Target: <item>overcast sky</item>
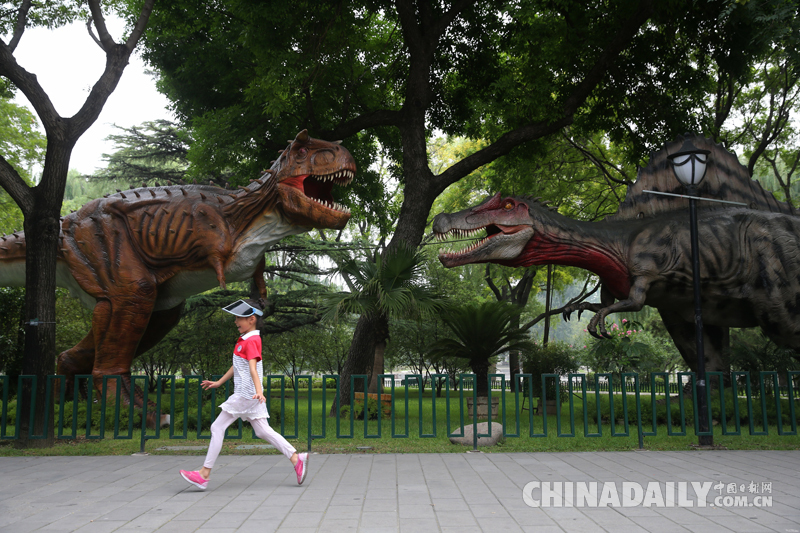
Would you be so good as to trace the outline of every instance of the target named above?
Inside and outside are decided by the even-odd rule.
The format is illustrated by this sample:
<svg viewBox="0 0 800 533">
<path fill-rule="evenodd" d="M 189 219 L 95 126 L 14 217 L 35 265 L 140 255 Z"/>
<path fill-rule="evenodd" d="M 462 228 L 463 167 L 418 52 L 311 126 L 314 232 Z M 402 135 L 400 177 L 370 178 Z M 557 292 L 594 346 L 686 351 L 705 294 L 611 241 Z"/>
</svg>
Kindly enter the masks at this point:
<svg viewBox="0 0 800 533">
<path fill-rule="evenodd" d="M 19 64 L 31 73 L 35 74 L 61 116 L 71 116 L 78 111 L 85 101 L 91 88 L 101 75 L 105 65 L 105 56 L 103 50 L 90 38 L 84 22 L 80 22 L 54 30 L 39 28 L 26 30 L 14 54 Z M 139 55 L 134 53 L 116 89 L 109 98 L 98 119 L 78 141 L 72 155 L 70 167 L 86 174 L 92 173 L 95 169 L 105 167 L 101 154 L 114 152 L 114 145 L 103 139 L 116 131 L 112 124 L 127 127 L 158 119 L 171 119 L 172 115 L 167 108 L 168 100 L 156 91 L 154 79 L 145 73 L 145 66 Z M 107 23 L 109 31 L 118 43 L 123 39 L 123 25 L 121 21 L 108 18 Z M 15 102 L 32 108 L 22 93 L 18 91 Z"/>
</svg>

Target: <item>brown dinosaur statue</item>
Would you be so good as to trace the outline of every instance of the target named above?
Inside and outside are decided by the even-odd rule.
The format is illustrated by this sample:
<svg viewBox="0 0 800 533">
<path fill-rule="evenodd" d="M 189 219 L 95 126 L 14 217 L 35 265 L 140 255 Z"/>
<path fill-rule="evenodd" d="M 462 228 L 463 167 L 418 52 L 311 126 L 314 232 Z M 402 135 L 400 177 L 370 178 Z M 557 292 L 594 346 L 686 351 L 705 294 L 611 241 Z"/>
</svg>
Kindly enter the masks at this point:
<svg viewBox="0 0 800 533">
<path fill-rule="evenodd" d="M 193 185 L 183 186 L 147 187 L 118 192 L 90 202 L 62 219 L 56 281 L 93 311 L 91 330 L 81 342 L 58 356 L 58 373 L 65 375 L 71 389 L 75 374 L 92 374 L 95 388 L 100 391 L 103 376 L 122 375 L 125 393 L 129 392 L 132 360 L 159 342 L 177 323 L 186 297 L 232 282 L 254 279 L 264 298 L 266 294 L 263 273 L 266 247 L 284 237 L 317 228 L 342 229 L 350 218 L 349 210 L 333 201 L 332 186 L 350 184 L 357 170 L 350 152 L 339 144 L 311 138 L 305 130 L 298 134 L 261 178 L 235 190 Z M 25 286 L 25 234 L 16 233 L 0 238 L 0 285 Z M 109 380 L 109 397 L 115 394 L 115 380 Z"/>
<path fill-rule="evenodd" d="M 674 342 L 690 368 L 696 368 L 696 359 L 691 252 L 687 199 L 644 193 L 645 189 L 682 195 L 682 187 L 675 177 L 666 156 L 681 147 L 684 136 L 655 153 L 629 190 L 617 213 L 600 222 L 582 222 L 557 214 L 531 198 L 492 196 L 477 206 L 452 214 L 441 213 L 434 218 L 433 231 L 437 237 L 482 235 L 481 239 L 459 252 L 442 252 L 439 257 L 446 268 L 471 263 L 493 262 L 513 267 L 552 264 L 581 267 L 598 275 L 602 283 L 600 303 L 581 303 L 568 308 L 564 314 L 567 320 L 572 311 L 595 311 L 587 329 L 593 336 L 608 335 L 603 321 L 610 313 L 640 310 L 646 304 L 658 309 Z M 800 221 L 789 204 L 778 201 L 761 187 L 731 153 L 708 139 L 691 137 L 696 147 L 710 151 L 707 175 L 699 190 L 700 196 L 746 203 L 747 207 L 698 201 L 701 282 L 706 362 L 707 370 L 726 370 L 723 351 L 728 342 L 728 327 L 759 327 L 778 345 L 800 350 Z"/>
</svg>

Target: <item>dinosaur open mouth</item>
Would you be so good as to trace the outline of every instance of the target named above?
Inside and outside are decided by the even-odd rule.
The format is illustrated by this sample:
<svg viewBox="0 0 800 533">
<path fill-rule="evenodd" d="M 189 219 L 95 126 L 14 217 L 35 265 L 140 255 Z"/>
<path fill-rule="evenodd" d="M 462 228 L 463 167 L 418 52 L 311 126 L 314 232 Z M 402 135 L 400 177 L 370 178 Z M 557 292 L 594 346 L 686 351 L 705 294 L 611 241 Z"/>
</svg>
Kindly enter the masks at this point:
<svg viewBox="0 0 800 533">
<path fill-rule="evenodd" d="M 483 237 L 462 249 L 457 251 L 441 250 L 439 254 L 439 258 L 445 258 L 452 259 L 469 254 L 480 248 L 486 244 L 492 239 L 501 235 L 510 235 L 516 233 L 529 226 L 524 225 L 510 226 L 499 226 L 492 224 L 480 228 L 468 229 L 461 229 L 455 228 L 443 233 L 434 233 L 435 238 L 440 241 L 455 243 L 471 237 L 485 233 Z M 459 240 L 450 240 L 456 238 Z"/>
<path fill-rule="evenodd" d="M 335 202 L 331 193 L 333 185 L 343 186 L 350 185 L 356 172 L 345 169 L 325 175 L 303 175 L 291 177 L 282 181 L 281 185 L 292 187 L 300 191 L 307 197 L 328 209 L 350 214 L 350 209 Z"/>
</svg>

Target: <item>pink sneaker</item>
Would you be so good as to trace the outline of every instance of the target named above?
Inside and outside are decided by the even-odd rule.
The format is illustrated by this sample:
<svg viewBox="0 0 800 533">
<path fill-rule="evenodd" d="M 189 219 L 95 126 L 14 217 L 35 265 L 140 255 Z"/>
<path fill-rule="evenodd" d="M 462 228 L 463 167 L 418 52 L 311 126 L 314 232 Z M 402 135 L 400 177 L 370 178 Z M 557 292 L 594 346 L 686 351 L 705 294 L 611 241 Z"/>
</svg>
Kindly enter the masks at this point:
<svg viewBox="0 0 800 533">
<path fill-rule="evenodd" d="M 180 474 L 186 481 L 195 486 L 201 490 L 206 490 L 208 484 L 208 480 L 202 477 L 198 471 L 191 471 L 181 470 Z"/>
<path fill-rule="evenodd" d="M 297 475 L 297 479 L 298 485 L 302 484 L 305 478 L 307 473 L 308 457 L 308 453 L 299 453 L 298 456 L 298 461 L 295 465 L 295 470 Z"/>
</svg>

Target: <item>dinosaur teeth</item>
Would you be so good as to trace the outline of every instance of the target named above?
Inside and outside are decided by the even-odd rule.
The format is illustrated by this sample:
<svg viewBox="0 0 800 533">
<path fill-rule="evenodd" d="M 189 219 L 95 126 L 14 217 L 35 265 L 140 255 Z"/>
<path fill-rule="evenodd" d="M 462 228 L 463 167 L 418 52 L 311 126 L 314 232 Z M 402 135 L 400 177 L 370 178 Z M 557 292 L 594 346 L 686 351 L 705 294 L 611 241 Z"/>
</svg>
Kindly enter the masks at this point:
<svg viewBox="0 0 800 533">
<path fill-rule="evenodd" d="M 453 258 L 461 255 L 470 253 L 479 248 L 488 241 L 491 237 L 487 236 L 477 241 L 470 243 L 464 248 L 460 250 L 452 250 L 457 241 L 450 243 L 446 242 L 453 238 L 461 239 L 462 238 L 470 238 L 475 236 L 481 232 L 484 228 L 465 229 L 461 228 L 454 228 L 444 233 L 434 233 L 433 235 L 436 240 L 441 242 L 445 241 L 444 245 L 446 246 L 445 250 L 440 250 L 439 257 L 449 257 Z"/>
<path fill-rule="evenodd" d="M 352 212 L 348 208 L 336 202 L 332 202 L 325 200 L 320 200 L 312 198 L 312 200 L 326 208 L 329 209 L 349 214 Z"/>
</svg>

